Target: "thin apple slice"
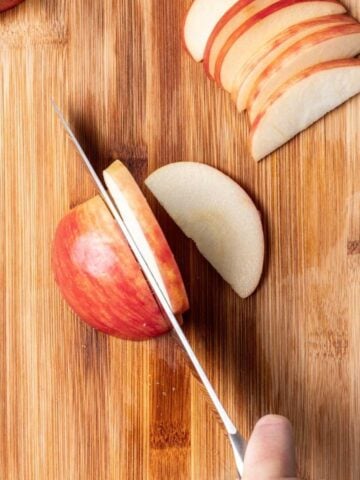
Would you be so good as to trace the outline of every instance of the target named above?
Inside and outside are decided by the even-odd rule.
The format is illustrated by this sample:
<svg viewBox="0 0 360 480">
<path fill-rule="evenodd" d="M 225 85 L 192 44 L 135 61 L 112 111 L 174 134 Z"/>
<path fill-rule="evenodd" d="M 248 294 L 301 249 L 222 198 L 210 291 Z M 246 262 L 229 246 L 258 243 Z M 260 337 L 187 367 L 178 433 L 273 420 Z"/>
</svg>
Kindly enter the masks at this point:
<svg viewBox="0 0 360 480">
<path fill-rule="evenodd" d="M 215 67 L 215 79 L 226 91 L 231 92 L 235 80 L 239 72 L 250 58 L 254 55 L 259 48 L 282 31 L 301 22 L 321 16 L 344 13 L 345 9 L 341 4 L 335 1 L 321 0 L 281 0 L 266 8 L 254 16 L 238 28 L 233 33 L 223 46 L 217 57 Z"/>
<path fill-rule="evenodd" d="M 264 70 L 281 54 L 291 46 L 301 39 L 312 33 L 324 30 L 332 25 L 357 24 L 356 20 L 350 15 L 331 15 L 323 17 L 319 17 L 294 25 L 283 31 L 262 46 L 248 61 L 238 73 L 232 88 L 232 98 L 236 103 L 238 111 L 244 111 L 248 106 L 248 102 L 251 91 Z"/>
<path fill-rule="evenodd" d="M 212 79 L 214 78 L 216 59 L 219 52 L 232 33 L 241 25 L 245 23 L 257 13 L 267 7 L 275 3 L 277 0 L 239 0 L 222 16 L 214 27 L 208 39 L 204 53 L 204 68 L 208 77 Z"/>
<path fill-rule="evenodd" d="M 332 26 L 320 32 L 314 33 L 297 42 L 279 56 L 274 61 L 263 73 L 254 86 L 249 99 L 249 112 L 250 123 L 254 120 L 272 93 L 288 80 L 300 72 L 310 67 L 329 61 L 354 57 L 360 53 L 360 24 L 354 24 Z"/>
<path fill-rule="evenodd" d="M 204 56 L 205 47 L 213 29 L 219 20 L 233 5 L 238 0 L 195 0 L 192 4 L 185 19 L 183 34 L 184 42 L 187 50 L 194 60 L 198 62 L 202 61 Z"/>
<path fill-rule="evenodd" d="M 259 212 L 246 192 L 233 180 L 216 169 L 203 164 L 190 162 L 181 162 L 168 165 L 156 171 L 148 177 L 145 183 L 168 213 L 189 238 L 194 240 L 199 250 L 218 272 L 233 288 L 241 297 L 246 298 L 256 289 L 262 273 L 264 257 L 264 236 Z"/>
<path fill-rule="evenodd" d="M 256 118 L 251 129 L 251 153 L 256 160 L 260 160 L 278 148 L 326 114 L 360 92 L 360 59 L 342 59 L 321 64 L 307 69 L 289 80 L 271 95 Z"/>
<path fill-rule="evenodd" d="M 55 279 L 65 299 L 80 318 L 91 326 L 105 333 L 126 339 L 139 340 L 153 337 L 169 331 L 171 327 L 168 321 L 164 318 L 145 278 L 123 235 L 102 199 L 97 196 L 70 211 L 61 221 L 57 228 L 53 244 L 52 263 Z"/>
<path fill-rule="evenodd" d="M 126 167 L 120 161 L 116 161 L 104 171 L 104 180 L 129 231 L 141 249 L 146 261 L 156 277 L 158 283 L 175 313 L 182 313 L 188 309 L 189 305 L 187 296 L 181 275 L 173 254 L 159 224 L 140 189 L 138 185 Z"/>
</svg>

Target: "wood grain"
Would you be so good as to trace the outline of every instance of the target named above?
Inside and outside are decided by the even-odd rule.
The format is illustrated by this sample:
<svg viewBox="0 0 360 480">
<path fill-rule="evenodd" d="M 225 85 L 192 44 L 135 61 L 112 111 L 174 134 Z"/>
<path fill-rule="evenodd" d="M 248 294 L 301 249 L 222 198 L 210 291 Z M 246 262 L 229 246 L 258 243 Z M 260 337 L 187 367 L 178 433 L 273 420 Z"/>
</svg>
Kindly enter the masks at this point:
<svg viewBox="0 0 360 480">
<path fill-rule="evenodd" d="M 0 478 L 8 480 L 77 479 L 229 480 L 236 477 L 228 442 L 203 392 L 171 336 L 137 344 L 105 337 L 82 325 L 63 302 L 53 280 L 50 267 L 51 240 L 58 220 L 73 206 L 94 195 L 94 189 L 52 111 L 49 100 L 53 96 L 65 112 L 99 171 L 115 158 L 123 158 L 140 182 L 157 167 L 178 160 L 196 160 L 218 167 L 244 186 L 256 201 L 263 214 L 268 246 L 266 268 L 259 290 L 248 301 L 239 300 L 147 193 L 181 265 L 191 301 L 191 313 L 186 315 L 184 328 L 224 403 L 246 436 L 260 415 L 271 412 L 287 415 L 294 423 L 299 460 L 299 477 L 308 480 L 358 479 L 360 475 L 360 349 L 360 183 L 359 166 L 360 138 L 360 98 L 355 98 L 258 165 L 247 152 L 248 128 L 245 116 L 237 114 L 229 98 L 205 78 L 201 66 L 192 62 L 181 48 L 180 29 L 189 1 L 170 2 L 165 0 L 75 0 L 26 0 L 21 6 L 0 16 L 0 219 L 3 226 L 0 235 L 0 363 Z M 360 8 L 356 0 L 344 2 L 359 19 Z"/>
</svg>

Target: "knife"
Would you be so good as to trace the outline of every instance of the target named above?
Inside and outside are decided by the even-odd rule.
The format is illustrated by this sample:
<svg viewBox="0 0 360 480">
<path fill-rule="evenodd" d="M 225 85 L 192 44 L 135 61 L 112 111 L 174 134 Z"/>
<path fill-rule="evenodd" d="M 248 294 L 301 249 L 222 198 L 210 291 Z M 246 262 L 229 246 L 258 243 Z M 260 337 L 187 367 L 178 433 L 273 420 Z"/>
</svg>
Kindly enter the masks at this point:
<svg viewBox="0 0 360 480">
<path fill-rule="evenodd" d="M 146 279 L 151 288 L 156 299 L 173 328 L 183 348 L 187 354 L 192 364 L 215 407 L 217 412 L 223 423 L 227 433 L 233 450 L 236 467 L 240 478 L 243 474 L 244 458 L 246 447 L 246 441 L 240 434 L 223 406 L 192 348 L 183 332 L 181 327 L 172 311 L 171 307 L 163 293 L 151 269 L 144 258 L 141 249 L 129 232 L 115 204 L 111 198 L 102 181 L 97 174 L 91 163 L 65 118 L 53 99 L 51 99 L 52 105 L 63 126 L 77 150 L 93 180 L 100 194 L 128 243 L 136 259 L 139 264 Z"/>
</svg>

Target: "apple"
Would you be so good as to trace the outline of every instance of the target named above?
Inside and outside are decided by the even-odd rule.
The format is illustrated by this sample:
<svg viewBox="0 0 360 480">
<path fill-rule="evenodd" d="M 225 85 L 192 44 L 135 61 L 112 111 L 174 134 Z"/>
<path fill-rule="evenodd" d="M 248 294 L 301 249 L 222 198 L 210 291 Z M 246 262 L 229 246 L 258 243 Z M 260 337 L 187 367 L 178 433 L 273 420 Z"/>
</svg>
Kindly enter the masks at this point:
<svg viewBox="0 0 360 480">
<path fill-rule="evenodd" d="M 360 59 L 341 59 L 320 64 L 309 68 L 296 75 L 285 83 L 267 99 L 252 125 L 250 137 L 251 141 L 251 153 L 256 160 L 260 160 L 275 150 L 330 111 L 360 92 Z"/>
<path fill-rule="evenodd" d="M 116 161 L 104 171 L 104 180 L 125 224 L 132 236 L 140 247 L 147 263 L 153 272 L 162 291 L 175 313 L 182 313 L 190 307 L 181 275 L 173 254 L 163 233 L 152 211 L 138 185 L 126 167 L 120 161 Z"/>
<path fill-rule="evenodd" d="M 246 22 L 238 27 L 230 36 L 222 47 L 216 58 L 215 69 L 215 79 L 226 91 L 231 92 L 235 80 L 239 71 L 243 68 L 246 63 L 265 43 L 285 29 L 304 21 L 312 19 L 321 16 L 344 13 L 345 9 L 341 4 L 335 1 L 321 0 L 280 0 L 257 13 Z"/>
<path fill-rule="evenodd" d="M 185 19 L 183 35 L 185 45 L 187 50 L 194 60 L 198 62 L 202 61 L 207 41 L 213 29 L 218 21 L 233 4 L 237 2 L 237 0 L 195 0 L 192 4 Z"/>
<path fill-rule="evenodd" d="M 274 91 L 275 91 L 283 84 L 298 73 L 312 66 L 333 60 L 355 57 L 360 53 L 360 24 L 356 23 L 352 24 L 331 26 L 324 30 L 310 35 L 295 43 L 273 61 L 269 67 L 265 70 L 254 86 L 249 99 L 250 108 L 249 113 L 250 123 L 254 120 L 264 104 Z"/>
<path fill-rule="evenodd" d="M 275 0 L 240 0 L 220 18 L 218 22 L 214 27 L 208 39 L 204 53 L 204 68 L 207 75 L 210 79 L 214 79 L 215 64 L 218 53 L 233 31 L 243 24 L 257 13 L 275 2 Z"/>
<path fill-rule="evenodd" d="M 170 216 L 189 238 L 193 240 L 202 254 L 241 297 L 245 298 L 252 294 L 258 285 L 262 273 L 264 258 L 264 237 L 260 214 L 249 196 L 236 182 L 218 170 L 203 164 L 191 162 L 178 162 L 161 168 L 150 175 L 145 183 Z"/>
<path fill-rule="evenodd" d="M 139 266 L 118 226 L 101 198 L 95 197 L 74 209 L 61 220 L 56 231 L 53 246 L 52 263 L 56 281 L 65 299 L 79 317 L 93 327 L 106 333 L 126 339 L 137 340 L 144 339 L 166 333 L 171 327 L 162 314 Z"/>
<path fill-rule="evenodd" d="M 12 8 L 23 2 L 25 0 L 0 0 L 0 12 L 3 12 Z"/>
<path fill-rule="evenodd" d="M 291 46 L 301 39 L 314 32 L 322 31 L 332 25 L 353 24 L 357 24 L 356 20 L 348 15 L 331 15 L 313 19 L 294 25 L 283 31 L 262 46 L 246 63 L 238 73 L 233 83 L 231 94 L 239 112 L 245 110 L 248 106 L 250 93 L 259 78 L 262 74 L 276 58 Z"/>
</svg>

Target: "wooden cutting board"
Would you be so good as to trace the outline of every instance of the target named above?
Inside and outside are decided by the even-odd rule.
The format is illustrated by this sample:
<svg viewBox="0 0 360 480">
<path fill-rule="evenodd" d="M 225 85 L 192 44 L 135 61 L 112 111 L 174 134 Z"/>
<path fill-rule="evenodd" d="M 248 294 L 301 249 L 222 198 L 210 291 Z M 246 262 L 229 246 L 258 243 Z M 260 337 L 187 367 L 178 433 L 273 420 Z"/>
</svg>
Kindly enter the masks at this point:
<svg viewBox="0 0 360 480">
<path fill-rule="evenodd" d="M 149 196 L 181 266 L 191 301 L 191 313 L 186 315 L 184 328 L 227 409 L 247 437 L 259 416 L 271 412 L 287 415 L 294 424 L 299 460 L 299 477 L 308 480 L 360 479 L 360 132 L 360 98 L 353 99 L 258 165 L 251 159 L 247 151 L 248 129 L 246 117 L 238 114 L 228 97 L 205 78 L 201 67 L 190 60 L 181 47 L 181 25 L 190 0 L 27 0 L 18 8 L 0 16 L 0 216 L 1 220 L 0 313 L 0 478 L 6 480 L 153 480 L 234 480 L 235 470 L 227 439 L 204 394 L 170 335 L 144 343 L 129 343 L 101 335 L 83 325 L 65 305 L 54 283 L 50 266 L 51 242 L 56 224 L 68 210 L 96 193 L 76 154 L 53 113 L 49 97 L 55 98 L 70 120 L 99 172 L 115 158 L 123 159 L 140 182 L 153 170 L 167 163 L 183 160 L 199 161 L 220 168 L 247 189 L 263 213 L 267 239 L 267 258 L 264 276 L 257 292 L 245 302 L 237 297 Z M 346 0 L 352 14 L 360 18 L 359 1 Z"/>
</svg>

